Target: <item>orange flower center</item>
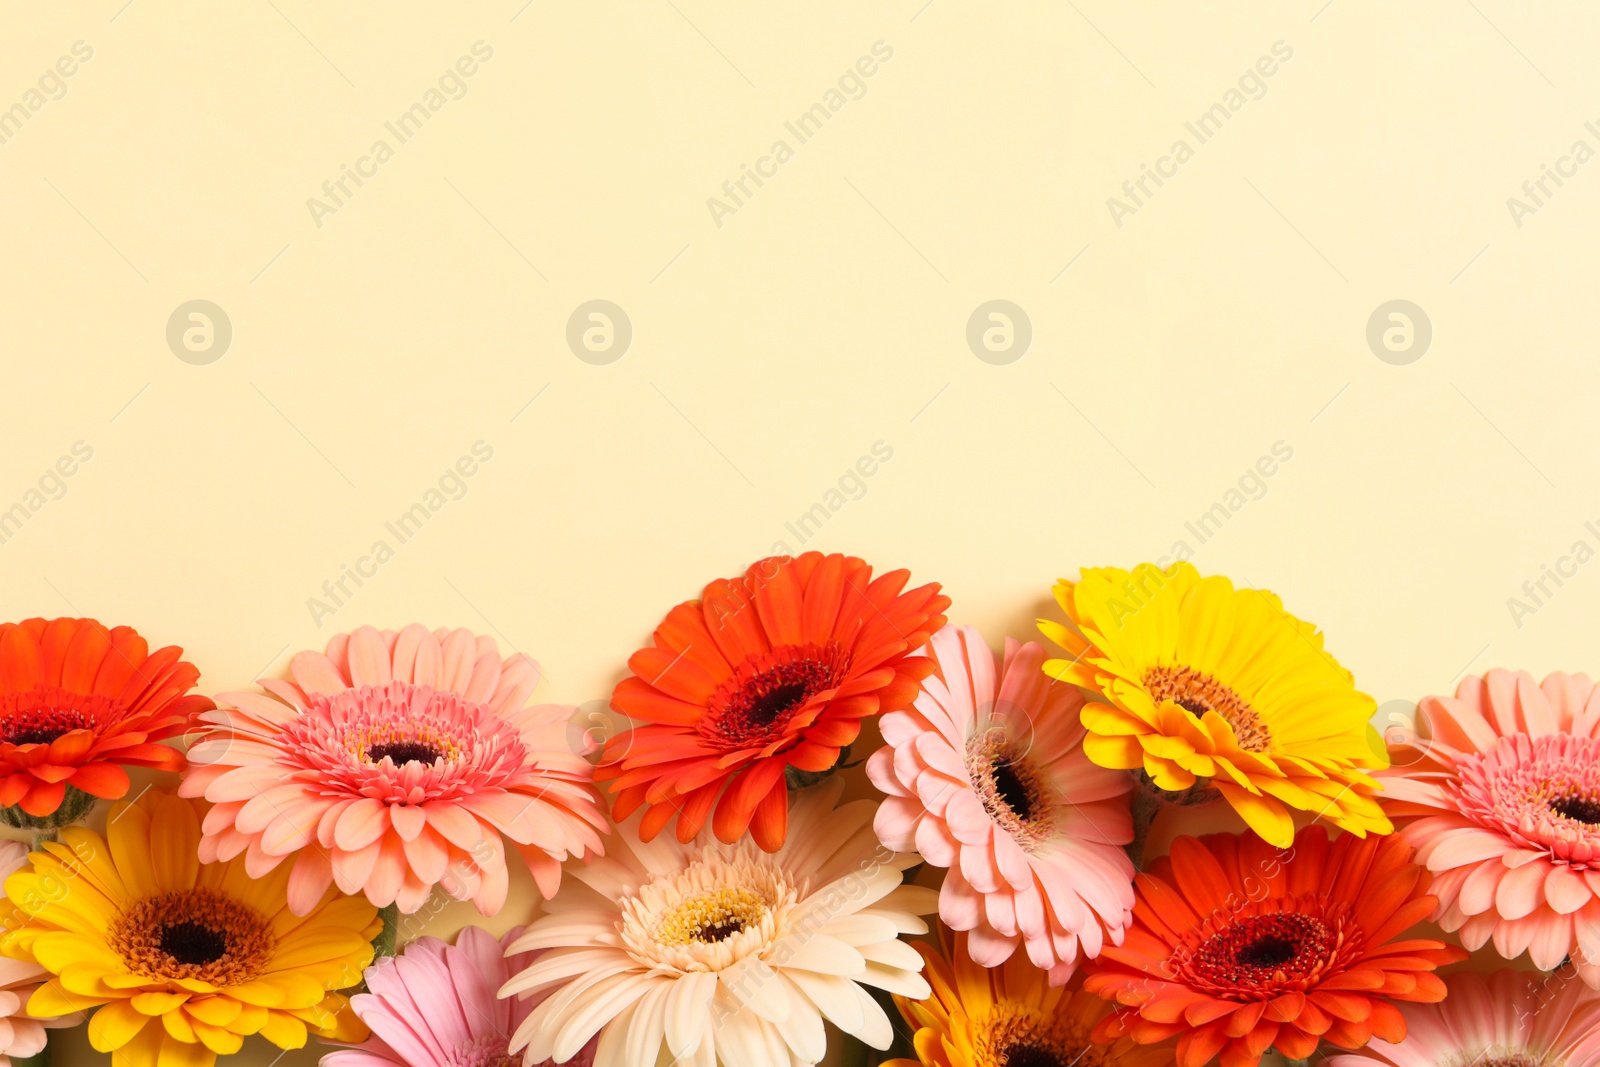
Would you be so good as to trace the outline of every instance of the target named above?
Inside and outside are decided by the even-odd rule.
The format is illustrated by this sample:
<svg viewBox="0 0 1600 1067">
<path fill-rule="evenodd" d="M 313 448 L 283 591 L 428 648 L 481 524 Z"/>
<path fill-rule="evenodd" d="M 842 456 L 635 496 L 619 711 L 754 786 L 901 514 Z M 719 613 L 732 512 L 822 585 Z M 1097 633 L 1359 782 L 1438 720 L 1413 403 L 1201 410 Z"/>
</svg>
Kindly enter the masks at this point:
<svg viewBox="0 0 1600 1067">
<path fill-rule="evenodd" d="M 1263 752 L 1271 750 L 1271 736 L 1267 726 L 1243 698 L 1232 689 L 1208 675 L 1184 666 L 1150 667 L 1143 676 L 1143 686 L 1157 703 L 1170 699 L 1199 720 L 1208 712 L 1217 712 L 1233 729 L 1240 749 L 1251 752 Z"/>
<path fill-rule="evenodd" d="M 811 723 L 816 712 L 807 713 L 807 705 L 818 695 L 835 689 L 848 670 L 849 655 L 836 645 L 810 645 L 778 646 L 768 654 L 749 658 L 717 688 L 708 701 L 708 712 L 698 726 L 701 736 L 712 746 L 726 751 L 763 746 Z"/>
<path fill-rule="evenodd" d="M 198 888 L 145 898 L 131 906 L 114 921 L 108 932 L 108 942 L 133 972 L 157 979 L 199 979 L 222 987 L 248 982 L 260 974 L 271 960 L 276 941 L 265 918 L 249 907 L 209 889 Z"/>
<path fill-rule="evenodd" d="M 74 692 L 57 687 L 41 685 L 24 692 L 0 694 L 0 743 L 15 745 L 48 744 L 72 730 L 81 729 L 97 730 L 121 717 L 122 707 L 107 697 Z"/>
</svg>

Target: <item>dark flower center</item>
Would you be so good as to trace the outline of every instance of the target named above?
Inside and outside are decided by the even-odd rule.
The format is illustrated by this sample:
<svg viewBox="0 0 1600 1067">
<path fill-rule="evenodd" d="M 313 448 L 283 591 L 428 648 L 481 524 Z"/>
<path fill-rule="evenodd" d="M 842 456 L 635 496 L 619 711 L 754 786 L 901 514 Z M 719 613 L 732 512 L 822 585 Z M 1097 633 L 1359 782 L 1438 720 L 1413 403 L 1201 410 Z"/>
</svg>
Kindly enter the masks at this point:
<svg viewBox="0 0 1600 1067">
<path fill-rule="evenodd" d="M 745 719 L 754 726 L 769 727 L 782 716 L 804 702 L 808 694 L 808 684 L 804 681 L 795 681 L 777 685 L 764 692 L 759 692 L 751 698 Z"/>
<path fill-rule="evenodd" d="M 1051 1048 L 1041 1045 L 1024 1043 L 1011 1046 L 1004 1053 L 1000 1067 L 1068 1067 L 1067 1063 Z"/>
<path fill-rule="evenodd" d="M 1276 968 L 1293 960 L 1297 952 L 1297 944 L 1289 938 L 1272 934 L 1267 934 L 1252 942 L 1246 944 L 1238 950 L 1235 959 L 1241 965 L 1252 967 L 1269 967 Z"/>
<path fill-rule="evenodd" d="M 1558 815 L 1590 825 L 1600 825 L 1600 800 L 1577 795 L 1570 795 L 1549 801 L 1549 808 Z"/>
<path fill-rule="evenodd" d="M 69 732 L 65 727 L 52 728 L 40 727 L 25 727 L 18 729 L 9 729 L 3 737 L 4 741 L 15 745 L 40 744 L 48 744 Z"/>
<path fill-rule="evenodd" d="M 227 953 L 227 941 L 224 934 L 207 926 L 189 921 L 184 921 L 162 927 L 160 935 L 159 948 L 179 964 L 203 965 L 215 962 Z"/>
<path fill-rule="evenodd" d="M 367 758 L 375 764 L 388 757 L 397 767 L 413 762 L 431 765 L 441 758 L 442 754 L 438 748 L 424 742 L 416 741 L 399 741 L 390 743 L 372 745 L 367 750 Z"/>
<path fill-rule="evenodd" d="M 694 940 L 704 943 L 714 943 L 723 941 L 746 928 L 746 923 L 736 918 L 729 918 L 701 928 L 694 934 Z"/>
<path fill-rule="evenodd" d="M 992 779 L 998 799 L 1006 805 L 1017 818 L 1027 822 L 1034 809 L 1034 800 L 1031 789 L 1019 774 L 1017 768 L 1008 760 L 997 759 L 991 766 Z"/>
<path fill-rule="evenodd" d="M 0 695 L 0 742 L 15 745 L 48 744 L 75 729 L 97 730 L 121 717 L 122 707 L 103 696 L 77 693 L 50 686 L 38 686 L 31 690 Z"/>
<path fill-rule="evenodd" d="M 699 730 L 709 743 L 721 749 L 735 749 L 764 744 L 782 735 L 795 715 L 816 695 L 836 687 L 848 669 L 848 655 L 834 646 L 780 646 L 765 656 L 746 661 L 733 675 L 724 681 L 708 702 L 709 713 L 700 723 Z"/>
</svg>

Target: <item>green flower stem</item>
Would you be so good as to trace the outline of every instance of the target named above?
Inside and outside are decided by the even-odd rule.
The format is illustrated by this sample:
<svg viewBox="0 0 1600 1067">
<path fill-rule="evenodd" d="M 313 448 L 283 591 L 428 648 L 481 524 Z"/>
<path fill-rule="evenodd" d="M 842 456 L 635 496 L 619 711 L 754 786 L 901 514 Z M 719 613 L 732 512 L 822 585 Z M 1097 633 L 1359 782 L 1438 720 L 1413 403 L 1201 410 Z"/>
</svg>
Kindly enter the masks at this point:
<svg viewBox="0 0 1600 1067">
<path fill-rule="evenodd" d="M 0 808 L 0 822 L 15 828 L 35 831 L 36 848 L 42 834 L 46 840 L 54 840 L 54 832 L 87 816 L 95 804 L 96 798 L 92 795 L 68 784 L 61 803 L 55 812 L 46 816 L 34 816 L 27 813 L 18 805 Z"/>
<path fill-rule="evenodd" d="M 382 920 L 384 926 L 372 943 L 376 959 L 395 955 L 397 946 L 398 909 L 396 904 L 392 903 L 379 910 L 379 916 Z"/>
</svg>

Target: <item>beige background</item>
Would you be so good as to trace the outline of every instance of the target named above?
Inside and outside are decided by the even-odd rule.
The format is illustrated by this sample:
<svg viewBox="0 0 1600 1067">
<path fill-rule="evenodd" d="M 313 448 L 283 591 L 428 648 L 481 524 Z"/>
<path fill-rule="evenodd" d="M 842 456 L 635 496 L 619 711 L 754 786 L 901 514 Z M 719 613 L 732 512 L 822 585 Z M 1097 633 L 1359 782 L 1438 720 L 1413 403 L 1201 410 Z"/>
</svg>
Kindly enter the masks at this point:
<svg viewBox="0 0 1600 1067">
<path fill-rule="evenodd" d="M 4 616 L 87 614 L 187 647 L 211 692 L 235 688 L 359 623 L 469 625 L 546 664 L 545 699 L 600 699 L 667 607 L 796 537 L 788 528 L 881 440 L 894 454 L 807 542 L 946 583 L 954 619 L 1025 637 L 1053 579 L 1080 566 L 1161 557 L 1186 540 L 1202 569 L 1278 590 L 1382 702 L 1449 688 L 1467 668 L 1593 669 L 1600 566 L 1583 566 L 1519 621 L 1506 605 L 1599 521 L 1591 254 L 1600 230 L 1600 163 L 1582 166 L 1518 226 L 1506 204 L 1600 120 L 1594 13 L 1574 3 L 1288 1 L 1220 5 L 961 2 L 738 4 L 714 0 L 464 3 L 445 11 L 263 0 L 224 5 L 115 0 L 84 5 L 8 5 L 0 47 L 0 109 L 19 102 L 78 40 L 94 54 L 0 146 L 0 300 L 7 402 L 0 426 L 0 510 L 22 502 L 27 519 L 0 548 Z M 964 337 L 972 310 L 991 298 L 1014 301 L 1032 321 L 1032 347 L 1007 367 L 980 362 Z M 197 297 L 222 306 L 235 334 L 222 359 L 199 367 L 176 359 L 164 336 L 173 309 Z M 1365 340 L 1368 316 L 1391 299 L 1415 301 L 1432 321 L 1432 347 L 1408 366 L 1380 362 Z M 601 297 L 626 309 L 634 339 L 612 365 L 581 362 L 564 340 L 573 309 Z M 480 440 L 494 455 L 408 544 L 384 530 Z M 480 40 L 494 52 L 407 144 L 384 130 Z M 1294 53 L 1204 146 L 1185 130 L 1281 40 Z M 1187 528 L 1281 440 L 1294 454 L 1202 547 Z M 785 130 L 881 40 L 894 52 L 807 144 Z M 1119 229 L 1106 202 L 1182 138 L 1196 151 Z M 394 154 L 319 227 L 306 203 L 382 137 Z M 320 627 L 307 603 L 382 538 L 395 554 Z M 783 138 L 795 151 L 719 228 L 706 202 Z M 80 440 L 94 451 L 55 500 L 27 493 Z M 527 881 L 495 928 L 528 916 Z M 452 910 L 424 927 L 445 934 L 463 918 Z"/>
</svg>

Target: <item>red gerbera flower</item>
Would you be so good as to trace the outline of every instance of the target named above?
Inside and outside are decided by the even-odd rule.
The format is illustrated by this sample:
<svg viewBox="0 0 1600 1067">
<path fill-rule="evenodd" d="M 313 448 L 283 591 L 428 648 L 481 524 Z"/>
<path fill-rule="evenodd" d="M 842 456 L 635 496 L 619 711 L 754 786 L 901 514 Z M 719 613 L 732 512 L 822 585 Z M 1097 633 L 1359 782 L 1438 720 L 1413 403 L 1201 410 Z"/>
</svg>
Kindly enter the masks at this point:
<svg viewBox="0 0 1600 1067">
<path fill-rule="evenodd" d="M 138 766 L 178 772 L 186 763 L 181 752 L 155 742 L 183 733 L 195 714 L 215 707 L 208 697 L 186 694 L 198 682 L 199 670 L 180 659 L 183 649 L 173 646 L 150 654 L 146 641 L 126 625 L 108 629 L 93 619 L 36 619 L 0 624 L 0 807 L 20 806 L 25 815 L 38 818 L 56 814 L 70 787 L 95 797 L 115 799 L 125 796 L 130 781 L 122 766 Z"/>
<path fill-rule="evenodd" d="M 1220 1052 L 1222 1067 L 1253 1067 L 1270 1046 L 1292 1060 L 1308 1058 L 1320 1039 L 1345 1049 L 1360 1049 L 1374 1036 L 1396 1043 L 1406 1037 L 1406 1022 L 1391 1000 L 1431 1003 L 1444 999 L 1446 988 L 1433 969 L 1466 957 L 1465 951 L 1431 939 L 1392 940 L 1431 914 L 1437 900 L 1426 893 L 1429 874 L 1411 862 L 1412 848 L 1394 836 L 1342 836 L 1331 843 L 1320 825 L 1301 831 L 1289 849 L 1277 850 L 1253 834 L 1179 838 L 1166 856 L 1137 877 L 1134 922 L 1121 946 L 1105 945 L 1084 987 L 1123 1005 L 1096 1027 L 1095 1040 L 1107 1042 L 1126 1035 L 1143 1045 L 1177 1036 L 1177 1067 L 1202 1067 Z"/>
<path fill-rule="evenodd" d="M 639 826 L 642 839 L 651 840 L 676 814 L 678 840 L 692 841 L 715 806 L 713 828 L 718 838 L 731 844 L 748 830 L 763 849 L 776 852 L 786 837 L 788 767 L 817 774 L 833 768 L 845 746 L 857 739 L 862 718 L 909 706 L 935 664 L 914 654 L 943 623 L 949 601 L 934 583 L 903 593 L 909 574 L 902 569 L 872 578 L 872 568 L 858 558 L 809 552 L 797 557 L 772 557 L 754 564 L 742 577 L 709 583 L 700 599 L 677 605 L 654 632 L 654 646 L 637 651 L 628 662 L 634 675 L 617 684 L 612 707 L 644 724 L 610 739 L 595 778 L 612 781 L 615 819 L 619 822 L 643 805 L 649 808 Z"/>
</svg>

